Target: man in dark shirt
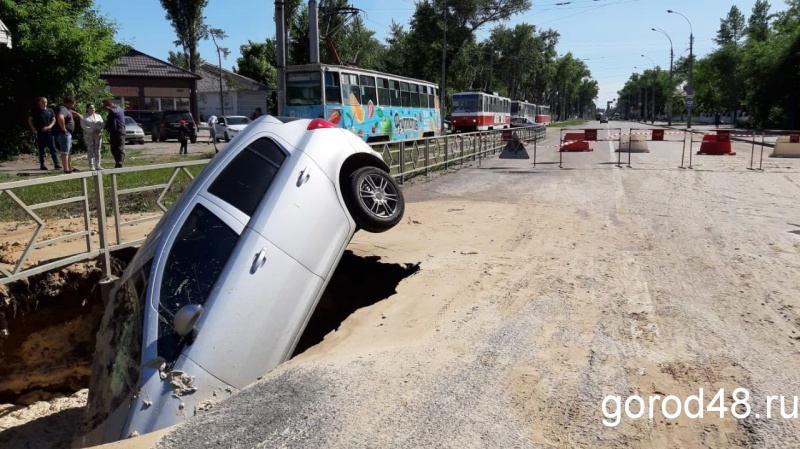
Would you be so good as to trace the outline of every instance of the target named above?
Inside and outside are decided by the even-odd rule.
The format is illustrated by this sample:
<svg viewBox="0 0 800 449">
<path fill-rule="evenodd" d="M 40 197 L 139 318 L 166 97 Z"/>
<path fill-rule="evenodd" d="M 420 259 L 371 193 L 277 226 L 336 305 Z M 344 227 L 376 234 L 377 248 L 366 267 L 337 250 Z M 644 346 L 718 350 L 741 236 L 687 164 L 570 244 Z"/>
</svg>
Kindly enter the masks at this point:
<svg viewBox="0 0 800 449">
<path fill-rule="evenodd" d="M 44 97 L 38 97 L 38 106 L 32 109 L 28 119 L 28 123 L 30 128 L 36 137 L 40 167 L 41 170 L 47 170 L 44 161 L 44 149 L 49 148 L 55 169 L 61 169 L 56 152 L 54 137 L 51 131 L 56 124 L 56 120 L 55 115 L 51 109 L 47 107 L 47 99 Z"/>
<path fill-rule="evenodd" d="M 109 134 L 111 151 L 116 163 L 115 168 L 122 168 L 125 157 L 125 149 L 124 151 L 126 129 L 125 124 L 124 113 L 120 107 L 114 104 L 112 100 L 106 99 L 102 102 L 108 113 L 105 127 Z"/>
<path fill-rule="evenodd" d="M 55 129 L 62 163 L 65 173 L 70 173 L 78 170 L 72 167 L 71 162 L 71 158 L 72 136 L 74 132 L 74 121 L 73 119 L 75 100 L 72 96 L 67 96 L 62 104 L 57 107 L 56 118 L 57 124 Z"/>
</svg>

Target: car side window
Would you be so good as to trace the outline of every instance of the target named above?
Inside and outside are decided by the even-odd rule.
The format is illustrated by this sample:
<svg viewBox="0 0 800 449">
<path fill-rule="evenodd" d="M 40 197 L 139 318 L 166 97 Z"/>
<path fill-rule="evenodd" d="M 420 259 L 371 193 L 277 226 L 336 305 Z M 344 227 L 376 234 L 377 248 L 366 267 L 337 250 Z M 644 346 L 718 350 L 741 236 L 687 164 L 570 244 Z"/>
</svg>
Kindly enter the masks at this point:
<svg viewBox="0 0 800 449">
<path fill-rule="evenodd" d="M 157 351 L 159 355 L 169 362 L 174 361 L 180 353 L 184 341 L 174 330 L 174 315 L 184 306 L 190 304 L 204 304 L 240 236 L 219 218 L 202 205 L 197 204 L 187 217 L 176 237 L 167 256 L 162 278 L 158 309 L 159 318 Z"/>
<path fill-rule="evenodd" d="M 255 210 L 266 193 L 276 174 L 286 158 L 286 155 L 275 142 L 268 138 L 262 137 L 251 143 L 238 154 L 222 171 L 210 185 L 207 191 L 235 207 L 248 216 L 252 216 Z"/>
</svg>

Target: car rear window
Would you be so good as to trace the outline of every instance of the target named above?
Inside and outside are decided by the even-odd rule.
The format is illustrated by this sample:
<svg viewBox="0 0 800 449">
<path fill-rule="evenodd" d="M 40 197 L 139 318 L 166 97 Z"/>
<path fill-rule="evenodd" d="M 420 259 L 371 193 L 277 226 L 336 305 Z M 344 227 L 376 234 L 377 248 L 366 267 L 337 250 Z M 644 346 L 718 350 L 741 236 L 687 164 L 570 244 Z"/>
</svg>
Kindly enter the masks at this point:
<svg viewBox="0 0 800 449">
<path fill-rule="evenodd" d="M 165 114 L 164 118 L 164 122 L 170 123 L 179 122 L 184 119 L 187 123 L 194 122 L 190 112 L 186 112 L 184 113 L 173 113 Z"/>
<path fill-rule="evenodd" d="M 287 156 L 275 142 L 267 138 L 260 138 L 250 144 L 244 149 L 226 166 L 209 187 L 208 191 L 251 217 Z"/>
<path fill-rule="evenodd" d="M 206 208 L 198 204 L 193 209 L 182 226 L 167 256 L 161 284 L 158 310 L 159 316 L 157 353 L 168 362 L 175 361 L 183 346 L 184 341 L 174 330 L 174 317 L 180 308 L 189 304 L 197 304 L 204 305 L 219 275 L 224 267 L 238 240 L 238 234 L 220 219 Z"/>
</svg>

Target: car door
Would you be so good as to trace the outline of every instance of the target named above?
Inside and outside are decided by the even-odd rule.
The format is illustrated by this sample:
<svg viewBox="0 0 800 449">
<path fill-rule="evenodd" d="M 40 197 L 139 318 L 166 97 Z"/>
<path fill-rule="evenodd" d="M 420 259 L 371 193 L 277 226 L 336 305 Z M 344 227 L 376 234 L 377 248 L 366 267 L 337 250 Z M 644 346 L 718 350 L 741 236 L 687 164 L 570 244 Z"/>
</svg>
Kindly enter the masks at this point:
<svg viewBox="0 0 800 449">
<path fill-rule="evenodd" d="M 299 150 L 294 150 L 284 163 L 273 190 L 256 212 L 248 225 L 262 234 L 273 243 L 314 273 L 324 278 L 328 276 L 354 232 L 347 212 L 340 203 L 334 183 L 312 159 Z M 273 138 L 287 147 L 290 145 L 278 137 Z"/>
</svg>

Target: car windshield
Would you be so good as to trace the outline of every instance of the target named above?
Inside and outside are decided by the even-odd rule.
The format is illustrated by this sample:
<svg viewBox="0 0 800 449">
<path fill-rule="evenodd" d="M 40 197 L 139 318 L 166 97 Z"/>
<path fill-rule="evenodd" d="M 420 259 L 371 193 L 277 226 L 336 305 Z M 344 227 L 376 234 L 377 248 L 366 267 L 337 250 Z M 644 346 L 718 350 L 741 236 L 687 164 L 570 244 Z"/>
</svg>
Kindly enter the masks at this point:
<svg viewBox="0 0 800 449">
<path fill-rule="evenodd" d="M 231 117 L 227 117 L 226 120 L 227 125 L 245 125 L 249 123 L 250 123 L 250 119 L 246 117 L 242 116 L 235 116 Z"/>
<path fill-rule="evenodd" d="M 128 125 L 136 125 L 136 123 L 134 119 L 128 116 L 125 116 L 125 124 Z"/>
<path fill-rule="evenodd" d="M 85 431 L 90 431 L 99 425 L 131 395 L 135 392 L 139 381 L 141 365 L 143 327 L 143 317 L 146 289 L 152 262 L 152 258 L 123 280 L 112 299 L 113 309 L 110 315 L 103 320 L 103 324 L 97 335 L 97 345 L 92 376 L 92 391 L 83 424 Z"/>
</svg>

